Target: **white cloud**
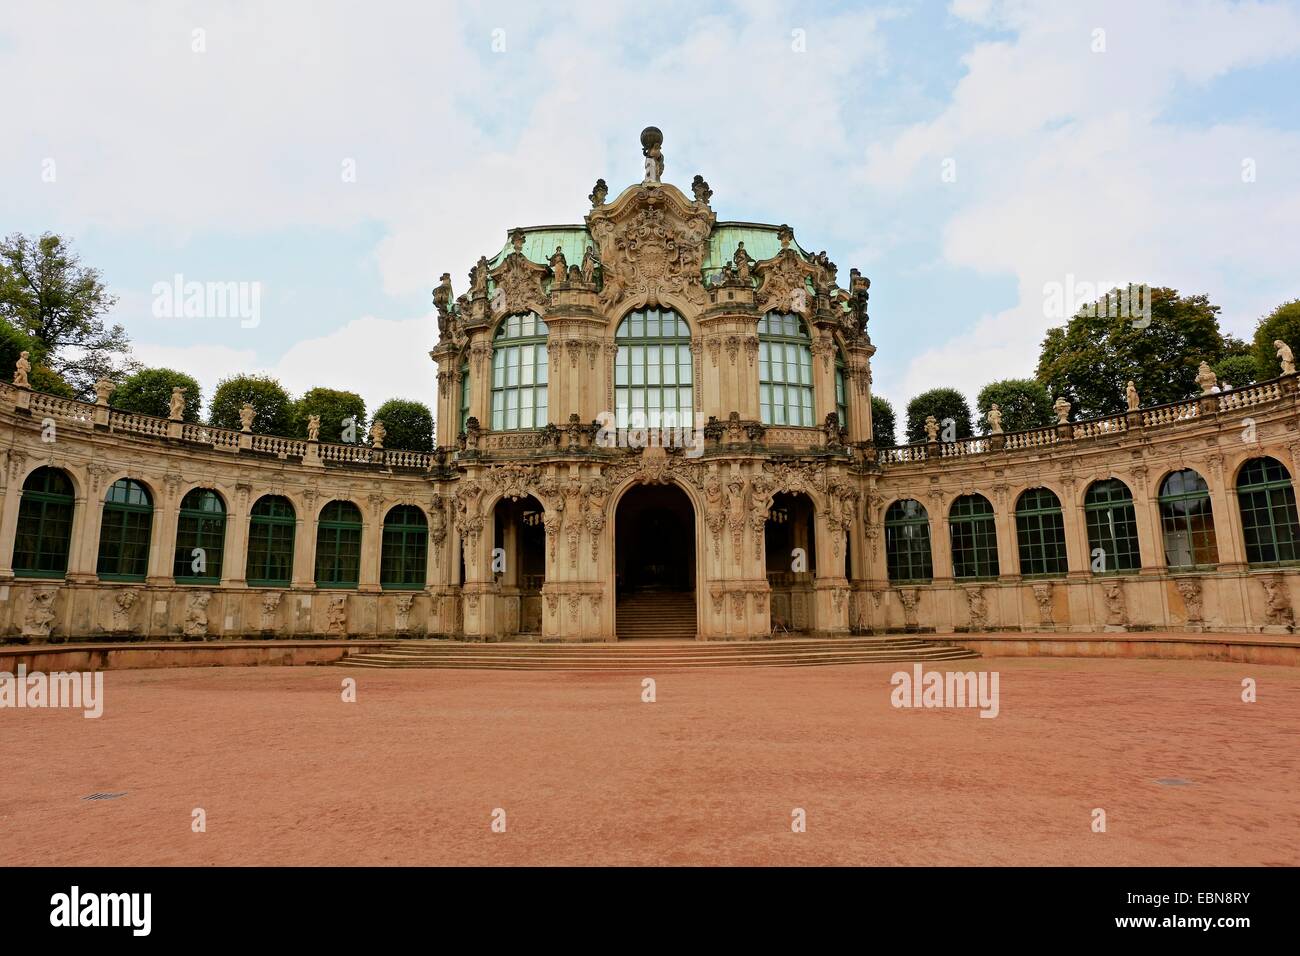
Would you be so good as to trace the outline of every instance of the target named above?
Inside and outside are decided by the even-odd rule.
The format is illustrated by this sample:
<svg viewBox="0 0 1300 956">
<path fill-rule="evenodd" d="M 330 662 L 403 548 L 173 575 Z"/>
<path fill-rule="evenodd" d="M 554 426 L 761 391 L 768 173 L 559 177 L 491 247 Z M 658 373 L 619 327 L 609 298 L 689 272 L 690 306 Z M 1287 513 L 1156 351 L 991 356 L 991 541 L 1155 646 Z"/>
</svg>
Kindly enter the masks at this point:
<svg viewBox="0 0 1300 956">
<path fill-rule="evenodd" d="M 1247 334 L 1262 311 L 1296 294 L 1293 251 L 1277 238 L 1289 233 L 1300 207 L 1293 171 L 1300 167 L 1300 135 L 1250 122 L 1207 127 L 1174 125 L 1160 117 L 1174 92 L 1233 69 L 1300 52 L 1300 11 L 1277 4 L 1009 5 L 963 4 L 960 12 L 1019 31 L 1014 40 L 979 45 L 966 59 L 968 69 L 946 111 L 931 121 L 916 124 L 867 152 L 866 179 L 875 185 L 916 190 L 944 188 L 937 174 L 944 156 L 957 158 L 956 206 L 943 229 L 943 256 L 948 265 L 1017 278 L 1018 303 L 922 350 L 906 367 L 882 377 L 884 385 L 908 397 L 937 385 L 954 385 L 971 395 L 994 378 L 1031 376 L 1044 331 L 1060 322 L 1044 313 L 1044 283 L 1134 281 L 1206 293 L 1224 307 L 1223 324 L 1228 330 Z M 1256 182 L 1242 182 L 1242 160 L 1253 157 L 1260 171 Z M 1106 53 L 1091 52 L 1092 29 L 1106 29 Z"/>
</svg>

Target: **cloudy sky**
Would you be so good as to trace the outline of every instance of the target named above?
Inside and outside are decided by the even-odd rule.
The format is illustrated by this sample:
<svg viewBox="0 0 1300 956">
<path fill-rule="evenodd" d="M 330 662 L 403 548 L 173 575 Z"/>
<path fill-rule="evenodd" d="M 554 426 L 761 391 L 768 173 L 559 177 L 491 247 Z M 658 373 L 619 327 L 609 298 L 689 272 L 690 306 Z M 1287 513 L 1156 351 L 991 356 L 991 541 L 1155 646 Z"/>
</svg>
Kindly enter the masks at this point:
<svg viewBox="0 0 1300 956">
<path fill-rule="evenodd" d="M 712 184 L 718 218 L 791 223 L 801 244 L 870 276 L 876 390 L 899 405 L 924 388 L 951 384 L 973 394 L 992 378 L 1031 375 L 1048 315 L 1045 287 L 1134 281 L 1210 294 L 1230 330 L 1247 335 L 1261 314 L 1300 293 L 1300 4 L 1154 0 L 1083 3 L 976 0 L 801 5 L 767 0 L 531 3 L 65 3 L 46 1 L 0 8 L 0 72 L 9 87 L 0 147 L 0 230 L 68 235 L 86 262 L 102 269 L 141 360 L 195 373 L 208 393 L 221 376 L 266 369 L 296 392 L 318 385 L 359 390 L 371 408 L 392 396 L 432 400 L 435 369 L 426 355 L 436 336 L 429 294 L 441 271 L 451 271 L 458 294 L 476 257 L 499 249 L 512 225 L 580 222 L 597 176 L 617 191 L 641 177 L 638 131 L 653 123 L 665 131 L 666 180 L 685 187 L 698 171 Z M 182 281 L 258 283 L 258 317 L 160 315 L 155 286 Z"/>
</svg>

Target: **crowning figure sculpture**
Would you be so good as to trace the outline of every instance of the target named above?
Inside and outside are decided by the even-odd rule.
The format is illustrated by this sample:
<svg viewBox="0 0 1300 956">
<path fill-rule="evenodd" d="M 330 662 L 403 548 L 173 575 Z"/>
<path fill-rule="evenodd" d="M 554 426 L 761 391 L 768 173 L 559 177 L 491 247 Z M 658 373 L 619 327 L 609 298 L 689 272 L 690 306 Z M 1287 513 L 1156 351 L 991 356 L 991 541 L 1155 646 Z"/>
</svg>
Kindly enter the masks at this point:
<svg viewBox="0 0 1300 956">
<path fill-rule="evenodd" d="M 660 183 L 664 168 L 664 159 L 661 147 L 663 138 L 660 130 L 652 126 L 642 131 L 641 140 L 645 162 L 645 183 Z"/>
<path fill-rule="evenodd" d="M 1277 357 L 1281 365 L 1281 375 L 1287 375 L 1294 374 L 1296 371 L 1294 356 L 1289 346 L 1283 341 L 1279 339 L 1273 342 L 1276 352 Z"/>
<path fill-rule="evenodd" d="M 21 388 L 30 388 L 28 376 L 31 369 L 31 365 L 28 351 L 22 351 L 15 365 L 15 372 L 13 380 L 14 385 Z"/>
</svg>

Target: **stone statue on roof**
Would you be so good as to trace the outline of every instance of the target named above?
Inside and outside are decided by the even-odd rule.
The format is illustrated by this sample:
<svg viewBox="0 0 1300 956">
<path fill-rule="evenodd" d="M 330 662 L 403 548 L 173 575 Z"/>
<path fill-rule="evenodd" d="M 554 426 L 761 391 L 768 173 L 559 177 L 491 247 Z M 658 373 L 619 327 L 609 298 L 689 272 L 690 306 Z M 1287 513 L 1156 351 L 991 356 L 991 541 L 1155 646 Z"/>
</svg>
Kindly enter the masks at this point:
<svg viewBox="0 0 1300 956">
<path fill-rule="evenodd" d="M 664 168 L 664 159 L 661 147 L 663 138 L 660 130 L 652 126 L 642 131 L 641 140 L 643 150 L 645 173 L 644 183 L 660 183 Z"/>
</svg>

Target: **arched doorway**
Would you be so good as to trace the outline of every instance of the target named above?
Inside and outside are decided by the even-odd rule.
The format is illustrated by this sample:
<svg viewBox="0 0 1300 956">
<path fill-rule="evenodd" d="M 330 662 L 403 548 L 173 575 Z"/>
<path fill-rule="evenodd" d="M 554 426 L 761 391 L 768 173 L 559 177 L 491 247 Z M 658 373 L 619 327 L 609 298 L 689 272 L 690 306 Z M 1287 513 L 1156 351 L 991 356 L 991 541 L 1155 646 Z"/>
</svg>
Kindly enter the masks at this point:
<svg viewBox="0 0 1300 956">
<path fill-rule="evenodd" d="M 615 516 L 615 565 L 616 633 L 619 640 L 640 638 L 689 639 L 696 638 L 696 578 L 695 517 L 692 503 L 684 491 L 675 485 L 636 485 L 620 499 Z"/>
<path fill-rule="evenodd" d="M 491 569 L 502 598 L 501 630 L 503 634 L 540 636 L 542 625 L 542 587 L 545 581 L 545 547 L 544 510 L 539 502 L 530 495 L 517 500 L 501 499 L 494 508 L 494 538 Z"/>
<path fill-rule="evenodd" d="M 765 559 L 766 573 L 771 590 L 771 615 L 774 628 L 790 632 L 811 631 L 815 629 L 816 526 L 814 504 L 805 494 L 780 492 L 774 496 L 765 526 Z"/>
</svg>

